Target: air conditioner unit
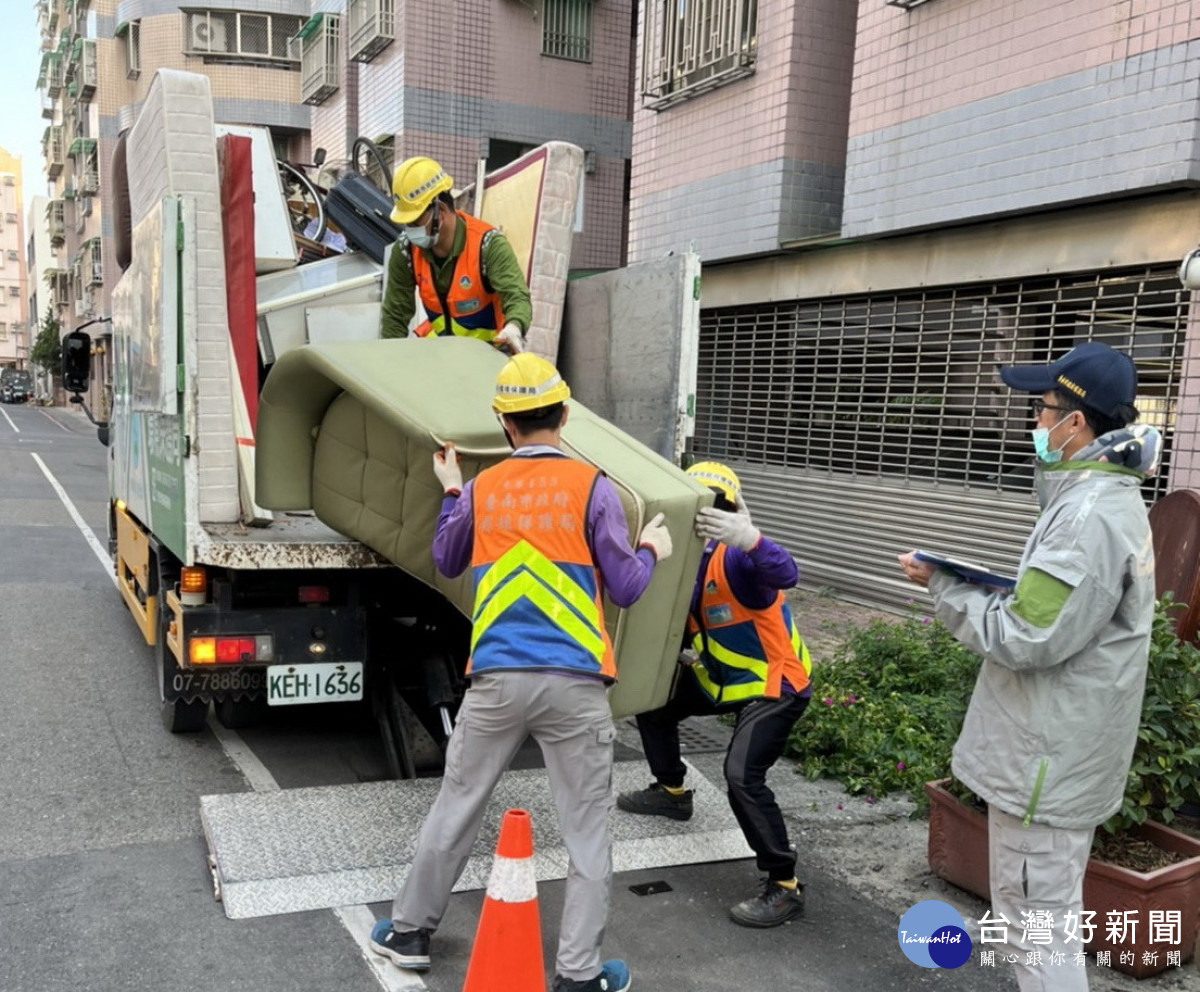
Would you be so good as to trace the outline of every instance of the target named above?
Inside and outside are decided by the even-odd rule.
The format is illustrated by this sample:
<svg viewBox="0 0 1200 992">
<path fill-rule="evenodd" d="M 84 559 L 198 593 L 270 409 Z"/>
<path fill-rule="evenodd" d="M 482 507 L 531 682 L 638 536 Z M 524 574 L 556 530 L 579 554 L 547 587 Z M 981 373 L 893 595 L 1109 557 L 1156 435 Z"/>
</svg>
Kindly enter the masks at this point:
<svg viewBox="0 0 1200 992">
<path fill-rule="evenodd" d="M 229 51 L 227 31 L 227 27 L 224 21 L 213 20 L 204 15 L 194 15 L 191 25 L 191 50 L 200 52 L 225 53 Z"/>
</svg>

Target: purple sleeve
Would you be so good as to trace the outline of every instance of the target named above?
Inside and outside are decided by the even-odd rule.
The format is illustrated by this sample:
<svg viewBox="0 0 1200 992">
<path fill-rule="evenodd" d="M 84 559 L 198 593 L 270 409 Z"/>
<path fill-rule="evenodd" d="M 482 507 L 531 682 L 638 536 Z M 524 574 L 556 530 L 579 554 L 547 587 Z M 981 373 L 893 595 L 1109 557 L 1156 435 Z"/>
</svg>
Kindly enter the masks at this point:
<svg viewBox="0 0 1200 992">
<path fill-rule="evenodd" d="M 752 609 L 762 609 L 771 604 L 780 590 L 791 588 L 798 582 L 798 571 L 794 561 L 784 548 L 763 536 L 751 551 L 743 552 L 734 548 L 728 548 L 725 558 L 725 567 L 731 590 L 741 604 Z"/>
<path fill-rule="evenodd" d="M 470 563 L 473 544 L 473 480 L 467 482 L 460 496 L 448 495 L 444 497 L 437 524 L 432 552 L 435 565 L 442 574 L 449 578 L 458 577 Z"/>
<path fill-rule="evenodd" d="M 632 606 L 648 586 L 655 564 L 655 555 L 648 549 L 633 550 L 629 545 L 628 524 L 616 490 L 606 477 L 600 475 L 596 480 L 588 510 L 587 531 L 592 552 L 611 600 L 619 607 Z"/>
</svg>

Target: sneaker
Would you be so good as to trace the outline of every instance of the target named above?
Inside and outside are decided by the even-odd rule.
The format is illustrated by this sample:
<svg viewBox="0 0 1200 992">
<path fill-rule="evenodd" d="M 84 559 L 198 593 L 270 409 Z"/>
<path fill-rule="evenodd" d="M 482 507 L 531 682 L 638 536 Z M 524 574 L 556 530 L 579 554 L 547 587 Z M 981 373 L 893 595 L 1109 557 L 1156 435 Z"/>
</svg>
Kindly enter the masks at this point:
<svg viewBox="0 0 1200 992">
<path fill-rule="evenodd" d="M 669 792 L 659 782 L 654 782 L 647 789 L 618 794 L 617 805 L 619 809 L 636 814 L 665 816 L 669 818 L 682 821 L 690 819 L 693 813 L 693 793 L 690 789 L 677 796 Z"/>
<path fill-rule="evenodd" d="M 758 928 L 767 928 L 777 926 L 803 914 L 804 910 L 804 889 L 802 884 L 798 884 L 795 890 L 787 889 L 769 878 L 764 880 L 763 891 L 757 896 L 733 906 L 729 912 L 733 921 L 743 926 Z"/>
<path fill-rule="evenodd" d="M 591 979 L 584 981 L 574 980 L 556 974 L 551 992 L 626 992 L 631 986 L 631 974 L 625 962 L 617 959 L 603 962 L 600 974 Z"/>
<path fill-rule="evenodd" d="M 418 929 L 400 932 L 395 931 L 391 920 L 378 920 L 372 930 L 369 943 L 370 949 L 377 954 L 388 958 L 399 967 L 415 971 L 424 971 L 430 968 L 430 957 L 429 953 L 431 931 L 427 929 Z"/>
</svg>

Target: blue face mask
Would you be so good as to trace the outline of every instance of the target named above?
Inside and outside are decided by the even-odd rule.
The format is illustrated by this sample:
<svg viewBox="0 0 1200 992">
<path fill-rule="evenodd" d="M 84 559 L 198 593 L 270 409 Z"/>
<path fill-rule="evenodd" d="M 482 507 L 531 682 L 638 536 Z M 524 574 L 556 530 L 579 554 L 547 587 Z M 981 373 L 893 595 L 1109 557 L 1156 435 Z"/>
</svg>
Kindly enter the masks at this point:
<svg viewBox="0 0 1200 992">
<path fill-rule="evenodd" d="M 1073 414 L 1068 413 L 1065 417 L 1061 418 L 1052 428 L 1036 428 L 1031 431 L 1036 458 L 1041 462 L 1048 464 L 1060 462 L 1062 458 L 1062 450 L 1074 435 L 1068 438 L 1056 449 L 1050 450 L 1050 434 L 1067 419 Z"/>
<path fill-rule="evenodd" d="M 434 237 L 423 226 L 405 226 L 403 230 L 406 238 L 409 243 L 414 246 L 423 249 L 429 249 L 433 245 Z"/>
</svg>

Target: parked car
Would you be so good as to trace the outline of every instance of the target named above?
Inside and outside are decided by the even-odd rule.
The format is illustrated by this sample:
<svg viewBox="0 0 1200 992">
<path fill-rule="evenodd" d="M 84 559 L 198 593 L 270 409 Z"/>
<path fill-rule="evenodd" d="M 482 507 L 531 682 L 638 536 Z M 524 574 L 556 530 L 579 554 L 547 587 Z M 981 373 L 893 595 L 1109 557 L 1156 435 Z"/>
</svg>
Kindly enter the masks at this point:
<svg viewBox="0 0 1200 992">
<path fill-rule="evenodd" d="M 24 403 L 32 396 L 33 390 L 32 378 L 29 372 L 25 370 L 6 369 L 0 376 L 0 402 L 7 403 Z"/>
</svg>

